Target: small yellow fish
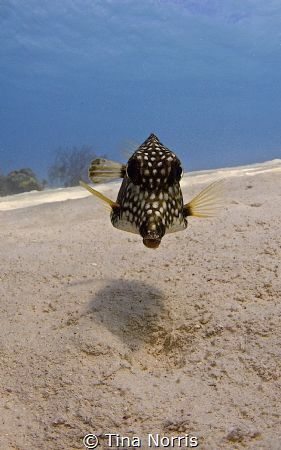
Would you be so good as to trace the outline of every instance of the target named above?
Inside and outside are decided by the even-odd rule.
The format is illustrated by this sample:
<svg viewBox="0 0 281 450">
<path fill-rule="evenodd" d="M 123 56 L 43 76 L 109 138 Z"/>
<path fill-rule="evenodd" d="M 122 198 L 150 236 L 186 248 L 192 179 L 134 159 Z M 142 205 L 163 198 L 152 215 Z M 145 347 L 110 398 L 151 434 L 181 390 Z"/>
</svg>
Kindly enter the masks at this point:
<svg viewBox="0 0 281 450">
<path fill-rule="evenodd" d="M 92 162 L 89 171 L 89 178 L 95 183 L 111 180 L 117 178 L 123 178 L 116 202 L 111 200 L 82 181 L 79 183 L 95 196 L 99 198 L 109 206 L 112 225 L 116 228 L 141 235 L 145 246 L 151 248 L 158 248 L 165 234 L 184 230 L 187 226 L 187 216 L 204 217 L 212 217 L 220 205 L 220 194 L 219 189 L 221 180 L 210 185 L 188 203 L 184 205 L 180 183 L 182 172 L 181 162 L 173 152 L 161 144 L 155 134 L 151 134 L 129 159 L 126 165 L 103 159 L 97 159 Z"/>
</svg>

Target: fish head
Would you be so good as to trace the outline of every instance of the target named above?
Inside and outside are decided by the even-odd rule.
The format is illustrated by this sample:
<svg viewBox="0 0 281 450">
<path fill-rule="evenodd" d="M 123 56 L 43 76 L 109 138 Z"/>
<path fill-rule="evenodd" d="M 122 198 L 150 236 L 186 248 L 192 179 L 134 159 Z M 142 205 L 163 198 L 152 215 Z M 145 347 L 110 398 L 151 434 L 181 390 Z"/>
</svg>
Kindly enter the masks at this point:
<svg viewBox="0 0 281 450">
<path fill-rule="evenodd" d="M 182 169 L 180 161 L 174 153 L 162 144 L 154 134 L 151 134 L 147 140 L 135 151 L 127 163 L 126 174 L 135 185 L 141 186 L 142 189 L 148 189 L 152 190 L 161 187 L 170 186 L 180 181 L 182 174 Z"/>
</svg>

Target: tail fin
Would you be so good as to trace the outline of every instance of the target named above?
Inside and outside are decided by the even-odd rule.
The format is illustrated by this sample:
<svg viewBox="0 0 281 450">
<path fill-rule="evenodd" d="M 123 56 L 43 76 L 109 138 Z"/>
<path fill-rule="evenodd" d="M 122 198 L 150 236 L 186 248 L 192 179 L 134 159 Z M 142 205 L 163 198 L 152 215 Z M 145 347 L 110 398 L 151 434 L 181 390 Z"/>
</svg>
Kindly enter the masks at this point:
<svg viewBox="0 0 281 450">
<path fill-rule="evenodd" d="M 184 205 L 184 211 L 186 216 L 192 216 L 202 218 L 212 217 L 216 215 L 223 206 L 224 204 L 224 193 L 222 185 L 224 178 L 215 182 L 208 186 L 202 191 L 193 199 L 188 203 Z"/>
<path fill-rule="evenodd" d="M 98 158 L 92 162 L 89 168 L 88 175 L 92 182 L 96 184 L 96 183 L 100 183 L 110 181 L 114 179 L 120 178 L 124 178 L 126 171 L 126 166 L 116 162 L 102 158 Z"/>
</svg>

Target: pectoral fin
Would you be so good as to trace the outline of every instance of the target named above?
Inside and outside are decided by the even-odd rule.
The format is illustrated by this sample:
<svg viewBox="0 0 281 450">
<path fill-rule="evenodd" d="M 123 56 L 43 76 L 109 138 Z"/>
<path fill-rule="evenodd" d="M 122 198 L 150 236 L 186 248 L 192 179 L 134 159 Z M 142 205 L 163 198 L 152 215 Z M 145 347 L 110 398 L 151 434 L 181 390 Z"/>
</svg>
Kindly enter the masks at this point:
<svg viewBox="0 0 281 450">
<path fill-rule="evenodd" d="M 189 203 L 185 204 L 183 208 L 185 216 L 192 216 L 202 218 L 212 217 L 216 215 L 223 206 L 224 202 L 224 198 L 222 184 L 224 182 L 224 178 L 220 180 L 215 182 L 208 186 L 195 197 Z"/>
<path fill-rule="evenodd" d="M 103 203 L 108 207 L 109 205 L 110 209 L 117 208 L 119 207 L 117 203 L 113 201 L 101 193 L 97 191 L 83 181 L 80 181 L 80 185 L 83 187 L 96 197 L 103 201 Z"/>
</svg>

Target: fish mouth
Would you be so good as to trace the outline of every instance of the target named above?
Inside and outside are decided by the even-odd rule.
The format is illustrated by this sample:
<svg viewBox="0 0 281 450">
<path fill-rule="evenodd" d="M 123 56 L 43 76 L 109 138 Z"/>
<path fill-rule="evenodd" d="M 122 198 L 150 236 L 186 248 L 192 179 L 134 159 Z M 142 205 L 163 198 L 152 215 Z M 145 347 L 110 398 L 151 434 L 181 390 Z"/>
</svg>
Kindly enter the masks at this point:
<svg viewBox="0 0 281 450">
<path fill-rule="evenodd" d="M 151 238 L 145 237 L 147 238 L 143 238 L 143 243 L 146 247 L 155 249 L 158 248 L 161 242 L 161 239 Z"/>
<path fill-rule="evenodd" d="M 165 233 L 165 228 L 163 224 L 158 224 L 157 226 L 153 223 L 155 229 L 151 229 L 152 227 L 150 223 L 144 223 L 140 228 L 140 235 L 141 235 L 143 239 L 143 243 L 146 247 L 155 249 L 158 248 Z"/>
</svg>

